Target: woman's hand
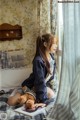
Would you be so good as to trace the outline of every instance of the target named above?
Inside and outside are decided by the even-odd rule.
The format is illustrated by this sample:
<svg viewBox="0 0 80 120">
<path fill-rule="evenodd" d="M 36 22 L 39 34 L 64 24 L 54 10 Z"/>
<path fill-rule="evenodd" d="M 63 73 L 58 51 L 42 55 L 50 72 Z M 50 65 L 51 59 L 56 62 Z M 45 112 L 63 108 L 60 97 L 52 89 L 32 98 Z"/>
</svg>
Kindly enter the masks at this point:
<svg viewBox="0 0 80 120">
<path fill-rule="evenodd" d="M 43 103 L 35 103 L 34 107 L 35 105 L 35 108 L 40 107 L 45 107 L 47 105 Z"/>
<path fill-rule="evenodd" d="M 25 87 L 22 87 L 22 89 L 25 93 L 27 90 L 27 86 L 23 86 Z"/>
</svg>

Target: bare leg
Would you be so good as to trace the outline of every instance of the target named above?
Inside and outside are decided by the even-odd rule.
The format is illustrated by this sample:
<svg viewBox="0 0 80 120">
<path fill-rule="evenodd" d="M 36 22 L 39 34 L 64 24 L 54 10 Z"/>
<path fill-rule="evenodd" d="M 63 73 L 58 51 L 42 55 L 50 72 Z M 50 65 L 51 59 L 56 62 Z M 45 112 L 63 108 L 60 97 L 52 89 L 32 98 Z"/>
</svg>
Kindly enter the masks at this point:
<svg viewBox="0 0 80 120">
<path fill-rule="evenodd" d="M 47 88 L 47 92 L 48 98 L 53 98 L 54 97 L 54 93 L 52 89 L 48 87 Z"/>
<path fill-rule="evenodd" d="M 7 103 L 11 106 L 14 106 L 18 104 L 18 99 L 20 98 L 21 94 L 17 92 L 14 96 L 10 96 L 8 99 Z"/>
</svg>

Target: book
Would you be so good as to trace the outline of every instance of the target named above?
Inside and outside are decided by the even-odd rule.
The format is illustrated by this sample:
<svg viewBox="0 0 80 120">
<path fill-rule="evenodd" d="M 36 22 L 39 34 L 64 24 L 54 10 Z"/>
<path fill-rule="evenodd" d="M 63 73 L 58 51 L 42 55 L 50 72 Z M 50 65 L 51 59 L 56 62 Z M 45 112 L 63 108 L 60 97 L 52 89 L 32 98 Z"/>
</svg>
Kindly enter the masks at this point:
<svg viewBox="0 0 80 120">
<path fill-rule="evenodd" d="M 25 115 L 31 117 L 33 117 L 39 114 L 46 114 L 46 109 L 45 108 L 47 107 L 39 107 L 35 110 L 31 111 L 32 110 L 26 110 L 24 105 L 20 107 L 14 110 L 14 111 Z"/>
</svg>

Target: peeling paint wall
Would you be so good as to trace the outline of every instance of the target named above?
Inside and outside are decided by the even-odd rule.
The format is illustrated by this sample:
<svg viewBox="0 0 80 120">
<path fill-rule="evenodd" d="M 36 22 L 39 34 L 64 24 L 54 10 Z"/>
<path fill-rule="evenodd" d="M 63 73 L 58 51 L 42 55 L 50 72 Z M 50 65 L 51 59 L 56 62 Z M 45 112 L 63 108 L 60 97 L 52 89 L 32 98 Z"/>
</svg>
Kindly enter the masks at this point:
<svg viewBox="0 0 80 120">
<path fill-rule="evenodd" d="M 4 23 L 8 23 L 12 25 L 16 25 L 17 24 L 22 26 L 22 30 L 23 38 L 20 40 L 4 41 L 0 41 L 0 51 L 6 51 L 8 52 L 9 50 L 13 50 L 13 52 L 17 52 L 15 51 L 16 49 L 23 50 L 25 52 L 26 58 L 26 65 L 31 65 L 35 52 L 35 47 L 36 39 L 39 34 L 40 30 L 44 32 L 42 33 L 48 32 L 50 28 L 49 24 L 50 20 L 48 19 L 49 7 L 48 1 L 50 0 L 41 1 L 39 0 L 0 0 L 0 24 Z M 42 9 L 41 7 L 42 5 Z"/>
</svg>

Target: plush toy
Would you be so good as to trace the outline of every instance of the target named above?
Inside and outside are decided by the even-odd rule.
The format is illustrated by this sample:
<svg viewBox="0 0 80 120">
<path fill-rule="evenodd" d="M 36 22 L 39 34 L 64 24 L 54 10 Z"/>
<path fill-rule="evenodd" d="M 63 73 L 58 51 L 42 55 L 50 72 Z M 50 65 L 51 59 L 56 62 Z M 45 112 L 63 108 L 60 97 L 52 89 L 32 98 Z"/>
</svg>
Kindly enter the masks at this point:
<svg viewBox="0 0 80 120">
<path fill-rule="evenodd" d="M 45 106 L 45 104 L 41 103 L 36 103 L 36 97 L 34 92 L 29 89 L 25 86 L 24 88 L 23 86 L 22 90 L 24 91 L 24 94 L 23 95 L 17 92 L 15 95 L 9 97 L 7 103 L 9 104 L 7 105 L 13 106 L 17 105 L 21 105 L 25 104 L 25 108 L 28 109 L 33 109 L 40 106 L 41 107 Z"/>
<path fill-rule="evenodd" d="M 36 99 L 35 94 L 31 91 L 27 92 L 26 90 L 24 94 L 20 94 L 19 92 L 15 92 L 17 93 L 15 94 L 14 95 L 9 97 L 7 103 L 9 104 L 7 105 L 13 106 L 17 105 L 21 105 L 25 104 L 26 108 L 30 108 L 29 109 L 34 107 L 34 105 L 36 101 Z"/>
<path fill-rule="evenodd" d="M 31 109 L 35 107 L 36 98 L 35 97 L 32 93 L 26 92 L 28 93 L 26 93 L 23 95 L 21 95 L 17 102 L 21 105 L 25 104 L 26 109 Z"/>
</svg>

